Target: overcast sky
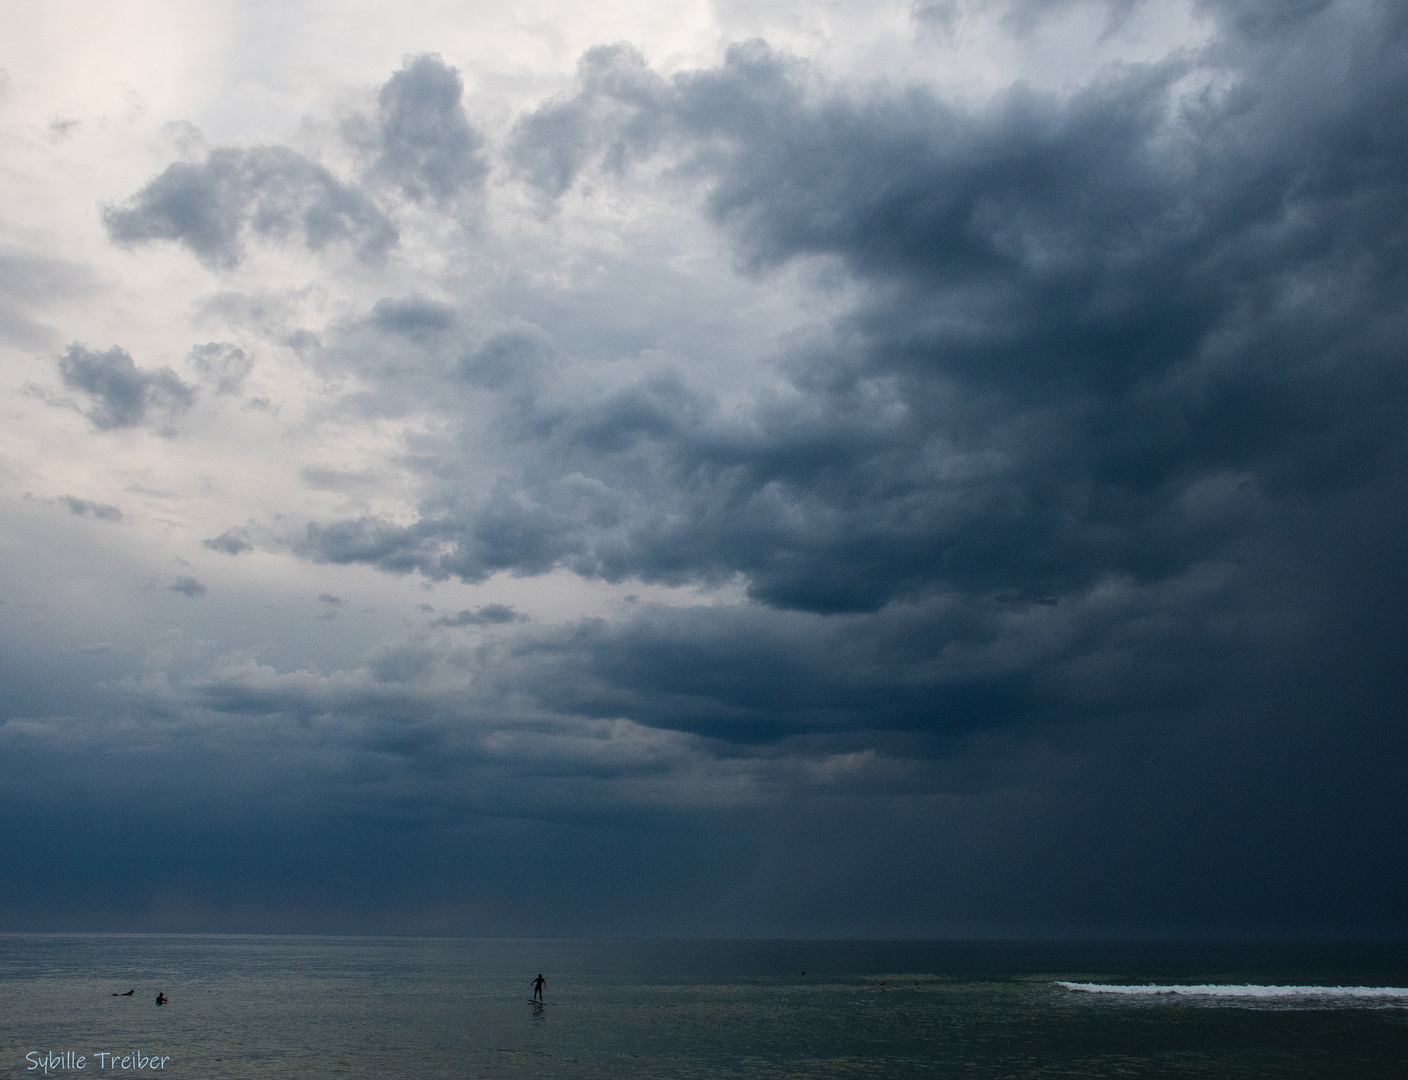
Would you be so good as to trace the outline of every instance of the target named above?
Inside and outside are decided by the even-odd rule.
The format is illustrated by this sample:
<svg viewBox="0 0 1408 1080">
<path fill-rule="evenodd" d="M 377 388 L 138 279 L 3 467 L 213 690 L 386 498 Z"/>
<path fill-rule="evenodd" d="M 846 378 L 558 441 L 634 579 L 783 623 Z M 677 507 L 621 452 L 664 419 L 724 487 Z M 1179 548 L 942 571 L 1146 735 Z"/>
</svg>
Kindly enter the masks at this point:
<svg viewBox="0 0 1408 1080">
<path fill-rule="evenodd" d="M 0 76 L 0 920 L 2 928 L 820 936 L 1395 934 L 1408 933 L 1408 716 L 1408 11 L 1396 0 L 622 0 L 618 3 L 296 0 L 9 3 Z"/>
</svg>

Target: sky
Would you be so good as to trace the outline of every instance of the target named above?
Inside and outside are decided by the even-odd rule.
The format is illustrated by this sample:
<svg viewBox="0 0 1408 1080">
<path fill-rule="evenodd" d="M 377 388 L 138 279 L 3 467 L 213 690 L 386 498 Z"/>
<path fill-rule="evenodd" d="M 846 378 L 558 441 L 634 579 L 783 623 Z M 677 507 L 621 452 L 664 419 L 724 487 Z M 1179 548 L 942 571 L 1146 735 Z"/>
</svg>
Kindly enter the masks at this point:
<svg viewBox="0 0 1408 1080">
<path fill-rule="evenodd" d="M 1408 932 L 1408 714 L 1408 10 L 1393 0 L 749 0 L 440 2 L 60 0 L 6 4 L 0 102 L 0 929 L 813 937 L 1401 936 Z"/>
</svg>

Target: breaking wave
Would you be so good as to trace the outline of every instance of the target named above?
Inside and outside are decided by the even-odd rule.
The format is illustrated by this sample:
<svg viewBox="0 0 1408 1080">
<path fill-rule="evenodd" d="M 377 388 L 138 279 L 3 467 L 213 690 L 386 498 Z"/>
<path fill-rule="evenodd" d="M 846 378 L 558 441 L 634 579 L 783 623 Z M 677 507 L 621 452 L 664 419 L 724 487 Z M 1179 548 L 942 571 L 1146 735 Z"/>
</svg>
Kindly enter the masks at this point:
<svg viewBox="0 0 1408 1080">
<path fill-rule="evenodd" d="M 1072 992 L 1124 995 L 1171 995 L 1201 997 L 1272 999 L 1299 998 L 1400 999 L 1408 1003 L 1408 987 L 1326 986 L 1287 986 L 1239 984 L 1159 985 L 1116 985 L 1060 981 L 1056 984 Z"/>
</svg>

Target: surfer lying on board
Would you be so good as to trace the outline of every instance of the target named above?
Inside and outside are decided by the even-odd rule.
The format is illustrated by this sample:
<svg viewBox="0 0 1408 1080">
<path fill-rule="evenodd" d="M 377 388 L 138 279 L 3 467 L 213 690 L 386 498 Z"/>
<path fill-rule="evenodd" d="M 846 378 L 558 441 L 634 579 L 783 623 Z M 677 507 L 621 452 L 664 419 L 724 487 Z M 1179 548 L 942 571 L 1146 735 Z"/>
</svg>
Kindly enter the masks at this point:
<svg viewBox="0 0 1408 1080">
<path fill-rule="evenodd" d="M 133 996 L 135 993 L 135 988 L 124 993 L 120 994 L 116 992 L 112 993 L 111 996 Z"/>
<path fill-rule="evenodd" d="M 543 1002 L 543 989 L 545 985 L 545 978 L 540 972 L 533 982 L 533 999 L 539 1002 Z"/>
</svg>

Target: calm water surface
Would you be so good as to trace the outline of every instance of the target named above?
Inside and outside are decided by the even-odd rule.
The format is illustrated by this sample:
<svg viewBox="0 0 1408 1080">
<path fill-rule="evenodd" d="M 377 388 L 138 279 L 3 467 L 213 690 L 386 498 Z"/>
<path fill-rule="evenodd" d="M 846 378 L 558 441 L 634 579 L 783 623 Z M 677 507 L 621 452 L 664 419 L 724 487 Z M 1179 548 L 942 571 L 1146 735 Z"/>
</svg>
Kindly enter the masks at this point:
<svg viewBox="0 0 1408 1080">
<path fill-rule="evenodd" d="M 84 1070 L 50 1069 L 51 1076 L 459 1078 L 831 1077 L 1018 1077 L 1408 1078 L 1408 999 L 1400 997 L 1132 994 L 1075 992 L 1059 984 L 1408 987 L 1408 944 L 1272 945 L 618 941 L 123 935 L 0 935 L 0 1076 L 44 1076 L 45 1054 L 85 1056 Z M 545 1007 L 530 1005 L 531 979 L 541 970 L 548 979 Z M 135 1069 L 132 1053 L 168 1060 L 160 1071 Z"/>
</svg>

